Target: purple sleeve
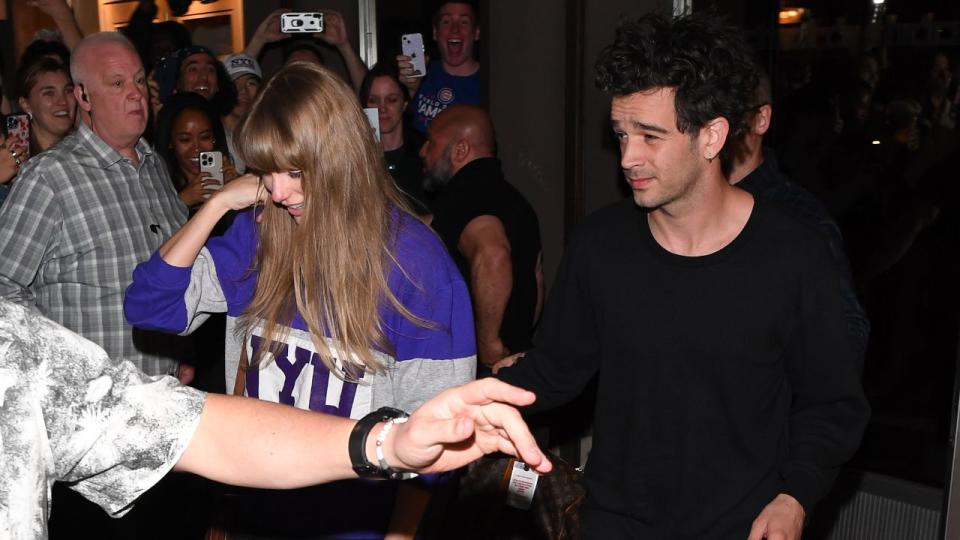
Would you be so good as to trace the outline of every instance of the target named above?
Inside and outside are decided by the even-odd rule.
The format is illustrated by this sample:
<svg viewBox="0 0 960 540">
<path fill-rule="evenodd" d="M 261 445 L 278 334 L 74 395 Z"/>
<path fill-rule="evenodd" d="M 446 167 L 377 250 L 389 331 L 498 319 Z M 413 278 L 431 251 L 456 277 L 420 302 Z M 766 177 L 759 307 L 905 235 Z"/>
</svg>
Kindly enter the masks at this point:
<svg viewBox="0 0 960 540">
<path fill-rule="evenodd" d="M 124 312 L 128 322 L 135 327 L 172 333 L 186 332 L 198 312 L 225 311 L 230 314 L 242 311 L 252 294 L 257 277 L 249 270 L 256 247 L 256 231 L 252 212 L 245 212 L 238 215 L 233 223 L 223 236 L 210 239 L 191 268 L 173 266 L 164 261 L 157 252 L 134 269 L 132 282 L 125 291 Z M 210 306 L 222 305 L 219 310 Z"/>
<path fill-rule="evenodd" d="M 127 288 L 124 298 L 124 313 L 128 322 L 135 327 L 172 333 L 179 333 L 185 331 L 189 323 L 184 294 L 190 282 L 191 268 L 176 267 L 168 264 L 160 257 L 159 252 L 155 252 L 148 261 L 140 264 L 134 269 L 132 282 Z"/>
</svg>

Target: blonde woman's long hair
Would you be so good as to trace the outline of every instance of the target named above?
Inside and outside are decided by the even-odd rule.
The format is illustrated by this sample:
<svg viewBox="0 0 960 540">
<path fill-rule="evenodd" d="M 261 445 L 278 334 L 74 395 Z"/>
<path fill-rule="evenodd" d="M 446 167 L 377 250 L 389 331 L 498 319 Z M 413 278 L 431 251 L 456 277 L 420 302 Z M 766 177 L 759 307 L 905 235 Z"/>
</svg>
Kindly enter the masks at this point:
<svg viewBox="0 0 960 540">
<path fill-rule="evenodd" d="M 253 299 L 240 319 L 240 331 L 249 336 L 260 322 L 271 349 L 254 351 L 253 363 L 264 361 L 281 347 L 297 311 L 304 319 L 313 343 L 325 366 L 338 377 L 356 381 L 364 371 L 381 372 L 383 367 L 371 348 L 393 353 L 384 331 L 380 315 L 381 307 L 392 307 L 415 324 L 430 325 L 407 310 L 388 288 L 388 274 L 397 263 L 395 256 L 396 210 L 411 213 L 389 175 L 367 119 L 351 89 L 336 74 L 326 68 L 304 63 L 293 63 L 285 67 L 266 83 L 237 132 L 236 143 L 239 154 L 252 170 L 262 173 L 301 171 L 305 205 L 298 225 L 284 208 L 268 201 L 261 214 L 259 246 L 253 269 L 259 273 Z M 336 355 L 324 338 L 330 336 Z"/>
</svg>

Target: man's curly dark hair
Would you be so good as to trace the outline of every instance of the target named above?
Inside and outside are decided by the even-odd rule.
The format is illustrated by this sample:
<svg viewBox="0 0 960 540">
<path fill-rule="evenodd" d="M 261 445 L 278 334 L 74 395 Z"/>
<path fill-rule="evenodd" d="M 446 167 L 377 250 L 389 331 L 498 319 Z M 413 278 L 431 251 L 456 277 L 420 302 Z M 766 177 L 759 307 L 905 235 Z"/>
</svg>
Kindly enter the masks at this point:
<svg viewBox="0 0 960 540">
<path fill-rule="evenodd" d="M 751 107 L 758 79 L 752 54 L 738 29 L 726 25 L 715 16 L 705 16 L 697 14 L 670 19 L 655 15 L 646 15 L 634 21 L 623 21 L 617 29 L 614 43 L 602 49 L 596 64 L 596 85 L 602 90 L 619 97 L 663 87 L 675 89 L 675 104 L 678 130 L 682 133 L 696 133 L 713 118 L 724 117 L 730 125 L 727 141 L 720 155 L 724 170 L 729 170 L 731 143 L 740 139 L 746 130 L 745 113 Z"/>
</svg>

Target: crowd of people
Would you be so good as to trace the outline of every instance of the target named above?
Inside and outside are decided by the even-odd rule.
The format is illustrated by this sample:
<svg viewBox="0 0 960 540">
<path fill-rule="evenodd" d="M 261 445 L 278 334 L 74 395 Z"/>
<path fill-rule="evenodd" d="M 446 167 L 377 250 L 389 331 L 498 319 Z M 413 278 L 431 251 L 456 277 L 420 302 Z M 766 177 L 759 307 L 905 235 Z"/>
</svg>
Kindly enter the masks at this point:
<svg viewBox="0 0 960 540">
<path fill-rule="evenodd" d="M 128 31 L 81 35 L 63 0 L 37 3 L 57 22 L 63 41 L 34 41 L 17 68 L 15 112 L 27 114 L 28 141 L 4 131 L 0 146 L 0 374 L 13 370 L 17 417 L 2 414 L 3 452 L 29 457 L 29 466 L 0 480 L 0 517 L 17 527 L 13 538 L 45 536 L 51 503 L 50 537 L 71 537 L 80 522 L 106 537 L 187 537 L 217 526 L 255 538 L 415 538 L 456 499 L 457 469 L 486 452 L 518 454 L 541 473 L 551 468 L 511 405 L 533 414 L 565 404 L 596 379 L 596 412 L 578 531 L 583 538 L 799 538 L 805 520 L 858 446 L 871 411 L 860 380 L 866 357 L 868 373 L 899 374 L 896 358 L 871 366 L 876 330 L 894 322 L 874 317 L 874 303 L 889 302 L 890 273 L 920 289 L 927 253 L 950 235 L 940 225 L 954 214 L 930 194 L 951 193 L 950 166 L 957 158 L 958 81 L 949 55 L 938 53 L 915 89 L 886 84 L 896 65 L 880 55 L 864 55 L 849 82 L 827 86 L 820 71 L 797 68 L 768 75 L 736 29 L 701 16 L 624 21 L 596 63 L 596 85 L 612 97 L 610 121 L 621 150 L 621 168 L 633 197 L 590 216 L 570 241 L 546 301 L 539 224 L 534 208 L 506 177 L 497 155 L 496 131 L 481 94 L 476 5 L 466 1 L 441 1 L 432 21 L 436 57 L 420 75 L 403 53 L 368 69 L 353 49 L 342 15 L 326 9 L 322 33 L 294 38 L 280 30 L 281 9 L 260 23 L 244 50 L 219 58 L 176 23 L 153 23 L 154 1 L 139 2 Z M 175 468 L 239 486 L 296 487 L 361 476 L 280 496 L 274 492 L 234 491 L 220 503 L 246 509 L 224 523 L 210 511 L 181 520 L 162 517 L 200 502 L 166 473 Z M 154 484 L 167 487 L 122 520 L 100 521 L 61 484 L 48 493 L 57 479 L 117 517 Z M 6 437 L 7 425 L 48 426 L 50 452 L 28 436 Z M 283 49 L 283 67 L 267 75 L 258 59 L 273 42 Z M 4 487 L 29 479 L 41 487 L 27 497 Z M 323 65 L 331 51 L 343 58 L 344 74 Z M 208 153 L 220 153 L 217 171 L 201 165 Z M 376 109 L 377 134 L 363 109 Z"/>
</svg>

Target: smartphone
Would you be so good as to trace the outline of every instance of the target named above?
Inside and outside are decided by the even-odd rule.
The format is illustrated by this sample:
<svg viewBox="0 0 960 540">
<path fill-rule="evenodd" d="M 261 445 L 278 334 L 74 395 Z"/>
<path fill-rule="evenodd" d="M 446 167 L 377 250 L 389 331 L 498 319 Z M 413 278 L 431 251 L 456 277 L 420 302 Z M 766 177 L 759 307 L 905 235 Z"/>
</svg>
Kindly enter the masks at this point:
<svg viewBox="0 0 960 540">
<path fill-rule="evenodd" d="M 281 14 L 280 23 L 281 32 L 286 33 L 318 33 L 324 30 L 323 12 L 294 12 Z"/>
<path fill-rule="evenodd" d="M 424 47 L 422 34 L 417 33 L 405 34 L 401 36 L 402 53 L 406 56 L 410 57 L 413 65 L 413 71 L 412 77 L 422 77 L 426 75 L 426 69 L 424 55 Z"/>
<path fill-rule="evenodd" d="M 24 114 L 11 115 L 6 118 L 6 128 L 7 136 L 6 143 L 8 147 L 18 146 L 22 149 L 21 156 L 22 154 L 21 162 L 29 158 L 30 138 L 30 124 L 28 115 Z"/>
<path fill-rule="evenodd" d="M 211 179 L 218 182 L 219 186 L 210 186 L 214 189 L 219 189 L 223 187 L 223 177 L 222 164 L 223 166 L 222 153 L 219 151 L 212 151 L 208 152 L 201 152 L 199 156 L 200 166 L 201 172 L 209 173 Z"/>
<path fill-rule="evenodd" d="M 363 108 L 364 112 L 373 130 L 375 139 L 379 143 L 380 141 L 379 108 Z"/>
</svg>

